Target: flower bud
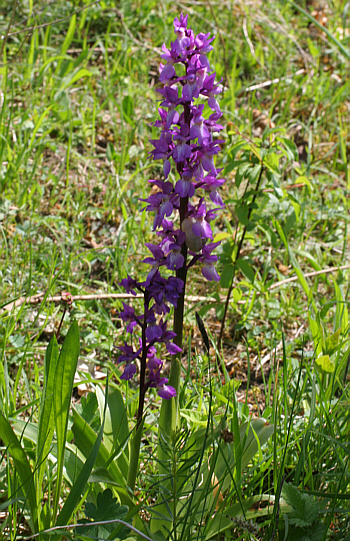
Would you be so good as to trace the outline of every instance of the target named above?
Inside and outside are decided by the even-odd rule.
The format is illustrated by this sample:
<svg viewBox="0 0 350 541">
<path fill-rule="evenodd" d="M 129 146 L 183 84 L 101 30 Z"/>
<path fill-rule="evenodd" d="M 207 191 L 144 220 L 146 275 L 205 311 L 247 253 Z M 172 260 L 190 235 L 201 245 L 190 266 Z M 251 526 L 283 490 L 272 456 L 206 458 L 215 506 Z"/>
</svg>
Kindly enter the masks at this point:
<svg viewBox="0 0 350 541">
<path fill-rule="evenodd" d="M 193 232 L 193 225 L 198 221 L 193 217 L 188 217 L 183 220 L 181 226 L 182 231 L 186 234 L 186 244 L 189 250 L 197 253 L 201 250 L 203 246 L 203 242 L 201 236 L 195 235 Z"/>
</svg>

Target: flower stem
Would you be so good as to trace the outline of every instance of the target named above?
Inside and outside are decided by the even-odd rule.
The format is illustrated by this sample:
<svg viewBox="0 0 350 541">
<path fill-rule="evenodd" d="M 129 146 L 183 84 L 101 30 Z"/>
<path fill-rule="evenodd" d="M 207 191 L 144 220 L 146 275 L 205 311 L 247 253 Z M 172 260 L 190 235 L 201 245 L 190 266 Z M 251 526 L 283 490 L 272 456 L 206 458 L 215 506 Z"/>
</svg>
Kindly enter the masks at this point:
<svg viewBox="0 0 350 541">
<path fill-rule="evenodd" d="M 136 480 L 138 472 L 139 456 L 140 452 L 141 440 L 143 429 L 143 415 L 145 396 L 149 386 L 145 381 L 146 375 L 147 354 L 148 350 L 146 343 L 146 330 L 147 324 L 145 319 L 142 325 L 142 343 L 143 347 L 142 350 L 139 389 L 139 401 L 135 431 L 130 443 L 130 458 L 127 482 L 128 487 L 134 492 Z M 149 303 L 149 296 L 147 291 L 144 292 L 144 301 L 145 311 L 148 307 Z"/>
<path fill-rule="evenodd" d="M 234 286 L 234 274 L 227 294 L 225 305 L 224 312 L 219 335 L 217 342 L 218 350 L 221 346 L 226 318 L 230 299 Z M 257 197 L 260 184 L 262 177 L 263 170 L 264 168 L 262 163 L 261 167 L 253 197 L 252 202 L 249 208 L 248 215 L 247 217 L 249 222 L 254 204 Z M 247 227 L 245 226 L 238 246 L 234 262 L 234 266 L 239 259 L 243 244 L 247 230 Z"/>
</svg>

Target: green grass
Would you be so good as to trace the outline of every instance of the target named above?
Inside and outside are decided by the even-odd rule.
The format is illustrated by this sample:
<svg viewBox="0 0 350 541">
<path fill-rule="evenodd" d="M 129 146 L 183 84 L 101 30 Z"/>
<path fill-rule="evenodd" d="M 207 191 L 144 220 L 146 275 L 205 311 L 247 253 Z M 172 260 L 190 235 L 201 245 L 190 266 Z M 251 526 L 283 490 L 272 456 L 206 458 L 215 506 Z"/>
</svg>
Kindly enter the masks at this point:
<svg viewBox="0 0 350 541">
<path fill-rule="evenodd" d="M 226 510 L 259 495 L 279 495 L 283 485 L 290 482 L 317 499 L 321 520 L 325 527 L 323 539 L 346 539 L 349 526 L 349 380 L 347 373 L 349 354 L 349 269 L 305 278 L 304 274 L 349 264 L 350 129 L 348 60 L 344 51 L 349 51 L 349 16 L 345 0 L 329 1 L 325 13 L 313 13 L 320 23 L 326 15 L 327 34 L 296 6 L 311 14 L 318 6 L 310 2 L 235 2 L 105 1 L 91 5 L 78 1 L 36 2 L 20 0 L 0 7 L 0 45 L 0 307 L 24 297 L 28 302 L 0 312 L 0 409 L 9 421 L 38 422 L 38 403 L 42 395 L 43 361 L 47 344 L 60 325 L 63 305 L 46 299 L 67 290 L 73 295 L 123 293 L 118 282 L 128 274 L 143 277 L 148 270 L 140 262 L 147 252 L 144 243 L 153 239 L 151 220 L 141 210 L 149 189 L 147 180 L 161 174 L 161 164 L 148 160 L 149 140 L 158 136 L 152 124 L 157 114 L 156 92 L 160 46 L 173 40 L 173 18 L 183 10 L 195 32 L 212 32 L 217 36 L 210 60 L 225 88 L 220 104 L 227 127 L 221 165 L 227 172 L 223 196 L 229 203 L 215 230 L 227 235 L 222 246 L 221 271 L 234 251 L 245 224 L 241 213 L 242 187 L 237 186 L 237 165 L 231 166 L 235 144 L 243 138 L 257 148 L 280 135 L 296 144 L 297 156 L 274 150 L 279 159 L 277 180 L 265 171 L 252 218 L 255 228 L 247 232 L 241 255 L 249 267 L 236 268 L 222 343 L 211 366 L 211 382 L 218 401 L 210 405 L 207 367 L 195 321 L 195 310 L 200 312 L 215 346 L 219 332 L 223 304 L 230 282 L 208 286 L 196 271 L 190 276 L 188 294 L 215 297 L 221 302 L 187 302 L 185 320 L 187 362 L 183 371 L 183 440 L 177 442 L 172 456 L 173 468 L 187 463 L 193 479 L 204 463 L 223 460 L 219 432 L 226 426 L 235 436 L 233 447 L 238 456 L 242 448 L 237 427 L 259 413 L 276 428 L 273 435 L 240 472 L 238 463 L 231 465 L 232 481 L 217 477 Z M 72 310 L 64 314 L 60 344 L 74 318 L 80 323 L 81 358 L 108 372 L 110 381 L 119 381 L 116 347 L 124 341 L 124 330 L 116 315 L 120 299 L 75 300 Z M 281 509 L 250 503 L 244 520 L 234 518 L 221 539 L 261 539 L 284 539 L 284 530 L 289 523 L 289 540 L 298 535 L 289 506 L 281 500 Z M 20 493 L 14 465 L 2 445 L 0 452 L 0 539 L 19 539 L 26 524 L 22 501 L 6 504 Z M 138 483 L 144 516 L 151 512 L 157 490 L 155 448 L 159 402 L 152 397 L 148 405 L 143 456 L 150 469 L 142 468 Z M 185 506 L 178 520 L 183 539 L 205 538 L 198 516 Z M 205 428 L 209 411 L 212 448 L 204 448 L 204 459 L 185 450 L 196 433 Z M 120 384 L 131 422 L 136 411 L 134 389 Z M 234 396 L 223 384 L 225 371 L 244 380 Z M 96 503 L 98 493 L 110 485 L 90 482 L 86 487 L 85 500 Z M 333 370 L 320 372 L 314 357 L 327 354 Z M 55 469 L 49 460 L 44 486 L 46 498 Z M 31 464 L 36 460 L 32 442 L 22 439 Z M 96 408 L 91 413 L 97 435 L 102 422 Z M 270 133 L 262 144 L 263 132 L 273 124 L 285 133 Z M 46 294 L 36 305 L 28 300 L 38 293 Z M 299 280 L 270 287 L 296 274 Z M 83 517 L 83 498 L 74 521 Z M 252 403 L 258 387 L 264 398 Z M 67 439 L 74 444 L 70 418 Z M 66 477 L 62 497 L 67 497 L 69 482 Z M 259 122 L 257 110 L 266 116 Z"/>
</svg>

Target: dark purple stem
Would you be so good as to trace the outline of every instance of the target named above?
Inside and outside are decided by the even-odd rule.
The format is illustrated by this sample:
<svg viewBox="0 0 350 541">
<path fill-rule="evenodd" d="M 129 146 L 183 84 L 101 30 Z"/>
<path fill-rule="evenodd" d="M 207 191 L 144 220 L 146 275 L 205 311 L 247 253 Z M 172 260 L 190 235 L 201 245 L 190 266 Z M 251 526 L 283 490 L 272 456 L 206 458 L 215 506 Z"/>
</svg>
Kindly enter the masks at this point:
<svg viewBox="0 0 350 541">
<path fill-rule="evenodd" d="M 140 372 L 139 395 L 139 404 L 138 408 L 136 430 L 138 429 L 140 424 L 142 420 L 144 407 L 145 395 L 150 384 L 145 382 L 146 377 L 146 373 L 147 355 L 149 348 L 146 344 L 146 332 L 147 324 L 145 316 L 142 326 L 142 346 L 141 367 Z M 145 314 L 148 308 L 149 302 L 149 295 L 146 290 L 144 293 L 144 298 Z"/>
</svg>

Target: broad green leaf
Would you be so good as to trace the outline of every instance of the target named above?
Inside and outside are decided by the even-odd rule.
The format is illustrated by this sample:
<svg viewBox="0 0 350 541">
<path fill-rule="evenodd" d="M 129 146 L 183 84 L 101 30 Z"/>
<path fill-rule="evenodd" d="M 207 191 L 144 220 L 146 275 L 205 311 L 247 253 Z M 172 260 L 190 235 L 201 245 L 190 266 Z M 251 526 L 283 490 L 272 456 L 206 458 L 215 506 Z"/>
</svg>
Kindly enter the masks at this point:
<svg viewBox="0 0 350 541">
<path fill-rule="evenodd" d="M 245 163 L 240 166 L 237 169 L 235 177 L 235 183 L 237 187 L 238 188 L 239 188 L 242 181 L 247 175 L 247 173 L 250 169 L 251 168 L 251 164 L 249 163 Z"/>
<path fill-rule="evenodd" d="M 189 422 L 191 426 L 195 427 L 199 427 L 200 426 L 204 427 L 207 425 L 208 419 L 208 413 L 204 412 L 195 411 L 187 409 L 181 409 L 180 415 Z"/>
<path fill-rule="evenodd" d="M 104 467 L 98 467 L 93 470 L 90 475 L 89 479 L 89 483 L 101 483 L 108 484 L 112 486 L 116 486 L 119 487 L 121 483 L 116 482 L 112 475 L 108 469 Z"/>
<path fill-rule="evenodd" d="M 73 39 L 75 31 L 76 25 L 76 15 L 74 14 L 71 19 L 70 22 L 66 35 L 61 48 L 61 54 L 60 52 L 61 59 L 58 61 L 57 66 L 55 71 L 55 75 L 57 79 L 62 79 L 62 59 L 65 59 L 67 51 Z"/>
<path fill-rule="evenodd" d="M 122 520 L 126 521 L 129 507 L 120 505 L 110 489 L 106 489 L 97 495 L 97 505 L 91 502 L 86 502 L 84 512 L 87 519 L 83 519 L 78 522 L 82 523 L 86 523 L 85 529 L 79 528 L 76 529 L 76 534 L 83 533 L 85 537 L 102 540 L 110 538 L 109 537 L 116 528 L 116 523 L 110 521 Z M 118 539 L 123 539 L 129 535 L 129 529 L 124 527 L 122 532 L 121 530 L 117 538 Z M 113 535 L 112 539 L 116 539 Z M 93 523 L 99 523 L 97 525 Z"/>
<path fill-rule="evenodd" d="M 235 441 L 231 444 L 221 444 L 221 452 L 215 467 L 215 473 L 219 481 L 222 481 L 221 491 L 225 491 L 232 482 L 232 472 L 239 459 L 241 469 L 246 468 L 255 455 L 263 445 L 267 442 L 274 432 L 274 426 L 270 424 L 264 419 L 259 419 L 255 419 L 250 422 L 246 422 L 239 426 L 239 439 L 242 445 L 238 445 L 239 441 Z M 235 456 L 239 448 L 240 456 Z M 257 439 L 260 441 L 258 446 Z"/>
<path fill-rule="evenodd" d="M 253 269 L 249 263 L 246 260 L 242 259 L 238 259 L 236 262 L 235 266 L 237 266 L 241 271 L 249 280 L 252 284 L 254 281 L 255 277 L 255 273 Z"/>
<path fill-rule="evenodd" d="M 238 287 L 237 287 L 232 290 L 232 297 L 235 303 L 236 301 L 236 303 L 241 299 L 243 295 L 242 290 Z"/>
<path fill-rule="evenodd" d="M 68 523 L 84 491 L 87 482 L 96 461 L 101 443 L 104 430 L 105 415 L 106 407 L 102 419 L 102 424 L 99 433 L 83 466 L 71 490 L 57 519 L 56 525 L 62 526 Z"/>
<path fill-rule="evenodd" d="M 77 365 L 79 353 L 79 330 L 77 322 L 73 322 L 64 341 L 57 363 L 56 374 L 53 399 L 55 419 L 57 444 L 57 475 L 55 491 L 53 503 L 53 517 L 57 512 L 59 499 L 61 494 L 62 474 L 64 462 L 64 454 L 67 434 L 68 418 L 70 408 L 74 377 Z"/>
<path fill-rule="evenodd" d="M 113 451 L 118 456 L 117 461 L 119 466 L 122 471 L 125 478 L 127 478 L 129 465 L 128 458 L 128 446 L 129 432 L 127 418 L 127 414 L 122 395 L 119 389 L 111 387 L 108 393 L 107 407 L 105 416 L 104 437 L 104 444 L 111 455 Z M 102 419 L 102 413 L 105 407 L 105 395 L 101 388 L 97 385 L 96 390 L 96 394 L 99 404 L 100 416 Z"/>
<path fill-rule="evenodd" d="M 310 181 L 305 175 L 300 175 L 302 176 L 297 177 L 295 181 L 295 184 L 303 184 L 309 187 L 312 192 L 314 190 L 313 186 Z"/>
<path fill-rule="evenodd" d="M 108 470 L 114 481 L 116 486 L 118 486 L 118 491 L 121 501 L 127 505 L 133 505 L 128 494 L 126 487 L 126 480 L 118 465 L 114 460 L 110 461 L 110 454 L 102 441 L 100 446 L 96 460 L 96 464 L 97 468 L 105 468 L 108 463 Z M 74 422 L 72 427 L 72 431 L 74 435 L 74 441 L 79 450 L 80 450 L 86 458 L 91 451 L 96 439 L 97 435 L 75 409 L 73 410 Z"/>
<path fill-rule="evenodd" d="M 336 350 L 339 343 L 339 340 L 342 329 L 340 327 L 338 330 L 326 339 L 325 347 L 325 351 L 328 355 L 332 355 L 335 351 Z"/>
<path fill-rule="evenodd" d="M 75 445 L 66 443 L 64 462 L 64 477 L 69 484 L 73 485 L 77 476 L 79 473 L 85 461 L 85 457 Z M 12 423 L 14 432 L 18 437 L 26 439 L 36 445 L 38 438 L 38 427 L 36 424 L 16 419 Z M 51 446 L 50 455 L 53 457 L 57 457 L 57 445 L 54 439 Z"/>
<path fill-rule="evenodd" d="M 255 146 L 256 145 L 250 144 L 249 143 L 249 147 L 253 154 L 261 161 L 261 158 L 260 149 Z"/>
<path fill-rule="evenodd" d="M 123 451 L 118 459 L 118 463 L 124 474 L 127 475 L 128 461 L 129 456 L 128 447 L 128 442 L 130 435 L 127 412 L 124 399 L 120 389 L 111 383 L 108 395 L 108 407 L 111 415 L 114 443 L 114 449 L 117 450 L 122 447 Z"/>
<path fill-rule="evenodd" d="M 322 355 L 315 359 L 315 362 L 318 368 L 327 373 L 333 373 L 335 368 L 335 367 L 331 360 L 330 359 L 329 355 Z"/>
<path fill-rule="evenodd" d="M 37 477 L 37 497 L 39 498 L 42 493 L 42 484 L 46 463 L 46 459 L 51 447 L 55 424 L 53 402 L 57 363 L 59 354 L 57 341 L 54 335 L 47 348 L 45 357 L 44 370 L 44 378 L 43 391 L 40 406 L 40 410 L 36 451 Z"/>
<path fill-rule="evenodd" d="M 294 142 L 288 139 L 279 137 L 276 139 L 281 142 L 286 151 L 288 157 L 290 161 L 298 161 L 299 157 L 297 148 Z"/>
<path fill-rule="evenodd" d="M 319 318 L 313 319 L 309 314 L 309 323 L 314 344 L 315 352 L 315 353 L 318 357 L 322 352 L 323 351 L 325 346 L 323 329 Z"/>
<path fill-rule="evenodd" d="M 231 235 L 229 233 L 225 232 L 221 232 L 217 234 L 216 234 L 213 242 L 217 242 L 231 238 Z"/>
<path fill-rule="evenodd" d="M 221 273 L 220 279 L 220 283 L 221 287 L 225 288 L 229 288 L 231 284 L 233 276 L 234 276 L 234 266 L 231 264 L 227 265 L 226 265 Z"/>
<path fill-rule="evenodd" d="M 255 183 L 259 176 L 262 168 L 263 167 L 259 164 L 255 164 L 250 170 L 248 176 L 250 184 L 251 184 Z"/>
<path fill-rule="evenodd" d="M 134 125 L 134 121 L 133 119 L 134 115 L 134 111 L 133 100 L 129 95 L 125 95 L 122 101 L 122 112 L 125 120 L 128 124 L 132 126 Z"/>
<path fill-rule="evenodd" d="M 249 217 L 248 219 L 249 210 L 248 206 L 244 204 L 242 204 L 236 208 L 235 211 L 236 214 L 240 222 L 245 226 L 249 223 Z"/>
<path fill-rule="evenodd" d="M 34 476 L 25 452 L 22 448 L 10 424 L 0 411 L 0 431 L 1 437 L 13 460 L 16 471 L 19 477 L 24 495 L 27 499 L 31 513 L 31 518 L 35 532 L 36 534 L 38 530 L 38 510 L 35 487 Z"/>
<path fill-rule="evenodd" d="M 264 161 L 264 165 L 269 169 L 278 174 L 280 174 L 279 160 L 278 155 L 274 152 L 270 152 L 266 157 Z"/>
</svg>

